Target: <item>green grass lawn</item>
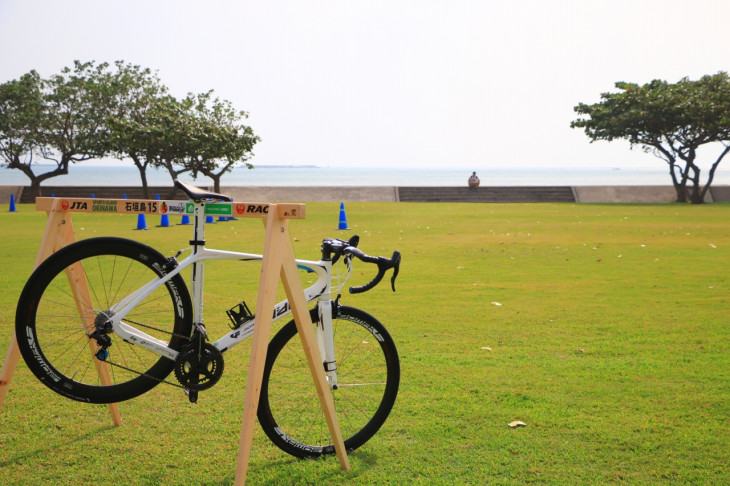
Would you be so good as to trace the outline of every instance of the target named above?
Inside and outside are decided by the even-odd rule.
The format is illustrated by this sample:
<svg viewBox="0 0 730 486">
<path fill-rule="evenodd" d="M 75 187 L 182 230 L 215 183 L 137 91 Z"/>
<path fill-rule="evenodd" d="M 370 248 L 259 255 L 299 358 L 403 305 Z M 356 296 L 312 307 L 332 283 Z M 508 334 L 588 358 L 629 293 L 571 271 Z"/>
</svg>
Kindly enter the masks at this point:
<svg viewBox="0 0 730 486">
<path fill-rule="evenodd" d="M 295 460 L 271 445 L 257 426 L 248 475 L 248 484 L 658 484 L 728 484 L 730 443 L 730 271 L 730 205 L 423 204 L 397 203 L 349 203 L 346 207 L 350 231 L 337 231 L 339 203 L 310 203 L 305 220 L 290 223 L 297 257 L 317 260 L 320 238 L 359 235 L 364 252 L 389 256 L 397 248 L 404 255 L 395 295 L 383 284 L 367 294 L 342 296 L 343 303 L 367 310 L 387 325 L 398 347 L 402 366 L 401 389 L 390 419 L 372 440 L 349 456 L 353 471 L 341 472 L 335 457 L 319 461 Z M 246 343 L 226 354 L 226 372 L 220 382 L 192 406 L 178 389 L 162 385 L 139 398 L 119 404 L 124 424 L 115 429 L 105 406 L 85 405 L 59 397 L 41 385 L 21 362 L 0 414 L 0 484 L 233 484 L 250 345 Z M 0 243 L 0 353 L 4 353 L 13 330 L 16 300 L 32 268 L 46 216 L 23 204 L 15 214 L 0 204 L 0 224 L 6 237 Z M 225 311 L 243 299 L 255 304 L 258 268 L 225 264 L 207 270 L 206 323 L 214 335 L 227 329 Z M 136 215 L 76 215 L 74 221 L 78 239 L 111 234 L 142 240 L 168 255 L 188 244 L 190 227 L 153 228 L 159 222 L 148 216 L 149 231 L 135 231 Z M 257 252 L 263 247 L 263 226 L 253 219 L 209 225 L 206 238 L 210 247 Z M 373 269 L 360 263 L 353 277 L 356 285 L 370 280 Z M 509 428 L 513 419 L 527 423 L 526 427 Z"/>
</svg>

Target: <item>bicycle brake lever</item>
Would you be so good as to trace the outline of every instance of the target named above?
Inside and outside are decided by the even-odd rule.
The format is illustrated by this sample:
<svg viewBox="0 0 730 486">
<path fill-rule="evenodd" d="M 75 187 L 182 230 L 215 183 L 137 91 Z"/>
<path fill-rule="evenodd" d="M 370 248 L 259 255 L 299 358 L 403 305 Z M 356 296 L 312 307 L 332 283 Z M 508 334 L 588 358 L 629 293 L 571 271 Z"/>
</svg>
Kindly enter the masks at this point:
<svg viewBox="0 0 730 486">
<path fill-rule="evenodd" d="M 395 292 L 395 280 L 398 275 L 399 271 L 399 267 L 401 260 L 401 253 L 398 251 L 394 251 L 393 255 L 391 258 L 394 270 L 391 279 L 391 283 L 392 291 Z"/>
</svg>

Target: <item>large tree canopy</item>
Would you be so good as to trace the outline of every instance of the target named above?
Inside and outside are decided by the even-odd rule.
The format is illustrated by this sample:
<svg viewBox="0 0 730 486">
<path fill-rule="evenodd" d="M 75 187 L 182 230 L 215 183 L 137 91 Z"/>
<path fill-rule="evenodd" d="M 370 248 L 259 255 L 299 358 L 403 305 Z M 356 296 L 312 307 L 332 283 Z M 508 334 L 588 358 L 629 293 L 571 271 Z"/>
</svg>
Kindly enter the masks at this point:
<svg viewBox="0 0 730 486">
<path fill-rule="evenodd" d="M 719 164 L 730 149 L 730 79 L 726 73 L 722 72 L 715 75 L 707 75 L 695 81 L 684 78 L 673 84 L 658 79 L 641 86 L 634 83 L 619 82 L 615 85 L 619 93 L 601 93 L 601 102 L 589 105 L 581 103 L 574 108 L 575 112 L 586 117 L 571 122 L 571 128 L 583 128 L 590 141 L 623 139 L 628 140 L 632 146 L 637 145 L 646 151 L 652 152 L 667 163 L 674 187 L 677 193 L 677 201 L 699 203 L 703 201 Z M 720 147 L 710 167 L 705 184 L 701 185 L 701 169 L 698 163 L 697 152 L 699 147 L 708 144 Z"/>
<path fill-rule="evenodd" d="M 104 74 L 107 64 L 81 63 L 76 61 L 73 68 L 65 68 L 61 73 L 44 80 L 34 71 L 0 86 L 0 161 L 8 167 L 22 170 L 31 180 L 32 193 L 40 196 L 40 184 L 48 178 L 68 173 L 70 164 L 104 156 L 104 141 L 107 135 L 106 119 L 110 108 L 111 96 L 105 85 Z M 38 157 L 44 162 L 56 164 L 52 170 L 36 173 Z"/>
<path fill-rule="evenodd" d="M 253 167 L 246 162 L 250 157 L 253 147 L 260 139 L 254 134 L 252 129 L 242 123 L 248 116 L 246 112 L 235 110 L 230 102 L 213 97 L 213 91 L 196 95 L 188 95 L 184 103 L 188 108 L 191 123 L 190 128 L 190 142 L 186 159 L 186 165 L 196 176 L 198 172 L 214 180 L 214 191 L 220 192 L 220 181 L 222 176 L 233 169 L 237 165 L 243 163 L 249 168 Z"/>
<path fill-rule="evenodd" d="M 70 164 L 94 158 L 113 156 L 122 159 L 131 159 L 140 172 L 143 187 L 147 193 L 146 170 L 150 167 L 167 169 L 173 179 L 187 171 L 211 177 L 218 191 L 221 176 L 240 163 L 246 163 L 258 138 L 250 127 L 242 124 L 247 114 L 234 109 L 230 102 L 213 98 L 212 91 L 178 100 L 170 95 L 155 73 L 148 69 L 118 61 L 114 65 L 76 62 L 73 68 L 66 68 L 59 74 L 43 80 L 34 70 L 18 79 L 0 85 L 0 164 L 23 171 L 31 180 L 31 187 L 35 195 L 40 195 L 40 183 L 51 177 L 68 173 Z M 38 173 L 38 160 L 55 163 L 55 168 Z"/>
<path fill-rule="evenodd" d="M 157 122 L 161 112 L 170 104 L 174 104 L 176 100 L 167 94 L 167 89 L 151 70 L 119 61 L 116 63 L 117 71 L 110 76 L 109 85 L 116 97 L 118 109 L 108 117 L 109 136 L 107 140 L 107 151 L 119 159 L 130 158 L 139 171 L 145 198 L 149 197 L 146 169 L 158 165 L 159 159 L 170 152 L 169 148 L 165 150 L 159 146 L 166 147 L 176 142 L 169 140 L 160 140 L 160 131 Z"/>
<path fill-rule="evenodd" d="M 41 147 L 38 135 L 40 121 L 43 115 L 43 105 L 42 82 L 37 72 L 32 71 L 19 79 L 0 85 L 0 164 L 23 171 L 29 178 L 33 179 L 34 175 L 32 168 L 33 156 Z"/>
</svg>

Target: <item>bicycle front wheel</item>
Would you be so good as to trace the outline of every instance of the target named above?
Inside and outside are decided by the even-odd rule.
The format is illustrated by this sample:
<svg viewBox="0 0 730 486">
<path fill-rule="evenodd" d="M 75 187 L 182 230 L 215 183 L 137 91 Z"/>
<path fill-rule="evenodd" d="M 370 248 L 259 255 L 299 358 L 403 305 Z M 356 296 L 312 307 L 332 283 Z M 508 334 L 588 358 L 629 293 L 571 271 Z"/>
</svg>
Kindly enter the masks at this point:
<svg viewBox="0 0 730 486">
<path fill-rule="evenodd" d="M 333 327 L 338 384 L 337 389 L 331 390 L 345 446 L 348 452 L 358 448 L 373 436 L 384 423 L 394 404 L 399 386 L 400 370 L 398 354 L 394 342 L 383 325 L 368 313 L 351 307 L 341 306 L 337 316 L 333 316 Z M 297 337 L 297 329 L 293 319 L 279 331 L 269 344 L 258 410 L 259 421 L 265 433 L 282 450 L 297 457 L 318 457 L 335 451 L 301 342 Z M 315 308 L 311 313 L 312 321 L 316 326 L 319 314 Z"/>
<path fill-rule="evenodd" d="M 102 364 L 95 355 L 100 349 L 98 341 L 90 336 L 113 314 L 113 305 L 145 284 L 165 274 L 166 257 L 150 247 L 134 241 L 120 238 L 105 237 L 89 239 L 74 243 L 53 254 L 34 271 L 21 294 L 16 311 L 16 332 L 19 348 L 29 368 L 43 383 L 57 393 L 75 400 L 93 403 L 114 403 L 135 397 L 158 385 L 173 369 L 175 362 L 118 338 L 110 331 L 105 335 L 111 342 L 106 360 L 111 382 L 102 383 L 97 367 Z M 139 303 L 123 320 L 176 350 L 189 341 L 192 325 L 192 305 L 186 285 L 178 274 Z"/>
</svg>

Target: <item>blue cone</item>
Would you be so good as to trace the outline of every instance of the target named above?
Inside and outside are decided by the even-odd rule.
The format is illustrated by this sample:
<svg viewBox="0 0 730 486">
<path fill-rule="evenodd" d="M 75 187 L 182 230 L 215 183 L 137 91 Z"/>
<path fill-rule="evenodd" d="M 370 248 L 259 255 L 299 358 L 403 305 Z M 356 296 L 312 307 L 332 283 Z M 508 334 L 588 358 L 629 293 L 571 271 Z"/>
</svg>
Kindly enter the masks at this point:
<svg viewBox="0 0 730 486">
<path fill-rule="evenodd" d="M 13 193 L 12 195 L 11 193 L 10 198 L 9 212 L 16 212 L 15 198 Z"/>
<path fill-rule="evenodd" d="M 340 207 L 340 211 L 339 222 L 338 230 L 345 230 L 349 229 L 347 223 L 346 215 L 345 210 L 344 203 L 341 203 Z"/>
<path fill-rule="evenodd" d="M 145 214 L 138 214 L 138 221 L 136 230 L 147 230 Z"/>
<path fill-rule="evenodd" d="M 209 223 L 215 223 L 215 220 L 213 216 L 206 216 L 206 221 L 204 221 L 208 224 Z"/>
<path fill-rule="evenodd" d="M 183 215 L 179 224 L 180 225 L 191 225 L 190 220 L 188 215 Z"/>
</svg>

